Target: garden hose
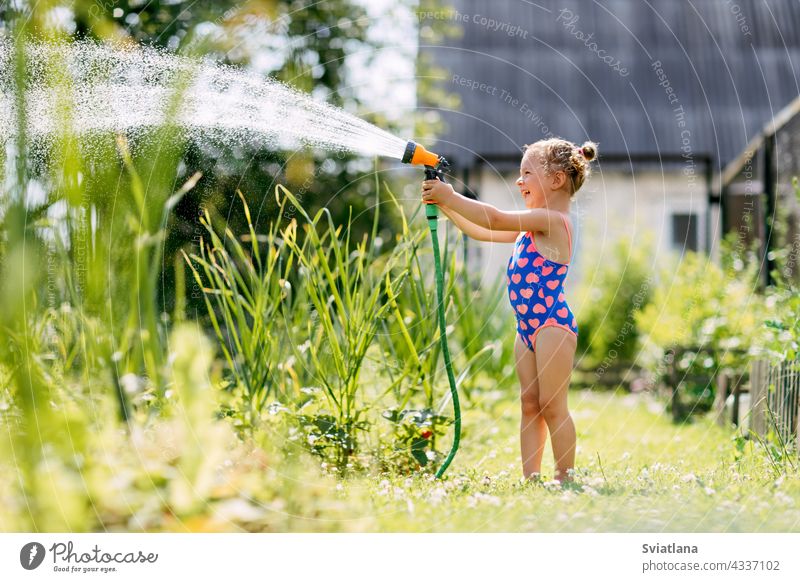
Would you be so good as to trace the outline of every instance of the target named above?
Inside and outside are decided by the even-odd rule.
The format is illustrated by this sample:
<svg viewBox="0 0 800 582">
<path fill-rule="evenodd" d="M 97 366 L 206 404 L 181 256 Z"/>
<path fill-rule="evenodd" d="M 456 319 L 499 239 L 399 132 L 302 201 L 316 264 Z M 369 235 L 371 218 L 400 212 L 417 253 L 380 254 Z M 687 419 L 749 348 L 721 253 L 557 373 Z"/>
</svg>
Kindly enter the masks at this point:
<svg viewBox="0 0 800 582">
<path fill-rule="evenodd" d="M 434 204 L 426 204 L 426 213 L 430 230 L 433 249 L 436 278 L 439 326 L 441 346 L 453 401 L 455 425 L 455 434 L 451 449 L 445 461 L 437 471 L 436 478 L 441 478 L 456 454 L 460 442 L 461 424 L 460 406 L 446 335 L 443 275 L 440 256 L 437 230 L 438 216 L 438 207 Z"/>
<path fill-rule="evenodd" d="M 426 215 L 431 235 L 433 251 L 437 292 L 437 315 L 440 332 L 440 340 L 454 408 L 455 435 L 451 449 L 447 457 L 436 473 L 436 479 L 441 478 L 455 456 L 459 446 L 461 429 L 461 418 L 460 405 L 447 340 L 446 331 L 444 295 L 444 283 L 438 239 L 438 206 L 434 203 L 426 203 Z M 413 141 L 409 141 L 402 159 L 404 163 L 425 165 L 425 176 L 427 180 L 436 179 L 444 182 L 444 169 L 448 167 L 447 161 L 443 158 L 427 151 Z"/>
</svg>

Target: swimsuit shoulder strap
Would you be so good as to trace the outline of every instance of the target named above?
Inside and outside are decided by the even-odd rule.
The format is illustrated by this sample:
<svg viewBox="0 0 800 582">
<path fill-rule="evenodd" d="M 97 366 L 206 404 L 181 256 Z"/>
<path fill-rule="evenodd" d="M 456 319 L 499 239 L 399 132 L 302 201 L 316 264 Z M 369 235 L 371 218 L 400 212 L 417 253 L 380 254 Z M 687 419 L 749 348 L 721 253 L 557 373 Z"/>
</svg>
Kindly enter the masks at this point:
<svg viewBox="0 0 800 582">
<path fill-rule="evenodd" d="M 562 213 L 562 219 L 564 223 L 566 231 L 567 231 L 569 248 L 568 255 L 568 262 L 571 258 L 572 252 L 571 236 L 566 216 Z"/>
</svg>

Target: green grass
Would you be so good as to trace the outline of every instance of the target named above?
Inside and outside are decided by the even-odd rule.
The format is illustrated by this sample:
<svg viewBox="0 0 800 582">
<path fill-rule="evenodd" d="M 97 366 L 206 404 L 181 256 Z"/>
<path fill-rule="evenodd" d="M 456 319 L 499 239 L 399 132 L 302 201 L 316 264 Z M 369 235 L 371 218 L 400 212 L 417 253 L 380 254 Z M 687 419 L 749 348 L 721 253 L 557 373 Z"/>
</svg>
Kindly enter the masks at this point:
<svg viewBox="0 0 800 582">
<path fill-rule="evenodd" d="M 552 453 L 548 450 L 543 461 L 544 484 L 522 483 L 519 456 L 518 412 L 516 402 L 506 402 L 491 415 L 473 410 L 465 414 L 461 449 L 444 482 L 436 482 L 427 477 L 386 477 L 382 479 L 349 479 L 343 485 L 342 496 L 355 506 L 364 505 L 351 516 L 360 519 L 366 531 L 512 532 L 710 532 L 800 532 L 800 479 L 797 474 L 775 479 L 763 454 L 748 444 L 736 468 L 733 431 L 719 427 L 706 417 L 691 425 L 674 426 L 659 403 L 651 397 L 577 391 L 569 395 L 578 435 L 576 460 L 577 480 L 583 491 L 565 489 L 546 481 L 552 473 Z"/>
<path fill-rule="evenodd" d="M 544 484 L 522 482 L 518 448 L 518 404 L 511 393 L 493 405 L 491 413 L 483 406 L 465 410 L 462 446 L 445 479 L 437 481 L 429 474 L 368 474 L 341 479 L 277 429 L 260 432 L 254 439 L 241 444 L 225 421 L 212 423 L 197 432 L 179 419 L 157 421 L 127 437 L 112 428 L 85 434 L 86 463 L 76 471 L 59 462 L 49 467 L 45 485 L 55 488 L 40 528 L 85 531 L 450 532 L 800 532 L 800 476 L 796 472 L 776 477 L 762 451 L 749 442 L 738 454 L 731 429 L 721 428 L 705 418 L 684 426 L 673 425 L 652 396 L 574 391 L 569 397 L 578 432 L 576 488 L 566 489 L 548 480 L 552 474 L 552 454 L 547 450 L 543 464 Z M 6 454 L 0 487 L 0 531 L 17 531 L 25 512 L 24 500 L 15 495 L 12 457 Z M 190 416 L 204 419 L 208 401 Z"/>
</svg>

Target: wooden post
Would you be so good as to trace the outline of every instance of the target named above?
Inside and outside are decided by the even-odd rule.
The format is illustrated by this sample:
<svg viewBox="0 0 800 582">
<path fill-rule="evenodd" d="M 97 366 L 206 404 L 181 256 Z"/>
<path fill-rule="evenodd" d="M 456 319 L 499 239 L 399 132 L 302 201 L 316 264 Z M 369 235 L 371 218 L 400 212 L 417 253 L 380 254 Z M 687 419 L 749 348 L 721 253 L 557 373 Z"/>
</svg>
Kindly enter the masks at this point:
<svg viewBox="0 0 800 582">
<path fill-rule="evenodd" d="M 681 418 L 680 404 L 680 400 L 678 388 L 678 361 L 681 354 L 679 353 L 680 347 L 675 346 L 672 350 L 672 360 L 670 366 L 670 371 L 669 375 L 672 392 L 671 397 L 671 404 L 673 421 L 677 422 Z"/>
<path fill-rule="evenodd" d="M 721 373 L 717 375 L 717 385 L 714 406 L 715 416 L 715 420 L 718 425 L 722 426 L 726 426 L 725 413 L 725 404 L 728 394 L 728 379 L 726 373 Z"/>
<path fill-rule="evenodd" d="M 751 361 L 750 387 L 751 397 L 750 424 L 750 430 L 762 438 L 766 435 L 767 421 L 767 381 L 768 361 L 761 359 L 755 359 Z"/>
<path fill-rule="evenodd" d="M 797 399 L 797 423 L 794 428 L 795 428 L 795 434 L 797 437 L 796 445 L 797 443 L 797 456 L 800 457 L 800 394 L 798 394 Z M 798 369 L 798 365 L 800 362 L 796 360 L 794 363 L 794 376 L 798 391 L 800 391 L 800 369 Z"/>
<path fill-rule="evenodd" d="M 741 384 L 741 377 L 730 376 L 730 380 L 734 383 L 731 391 L 733 395 L 732 418 L 733 424 L 738 427 L 740 423 L 740 396 L 741 392 L 740 388 Z"/>
<path fill-rule="evenodd" d="M 789 363 L 790 385 L 791 396 L 792 400 L 790 406 L 790 439 L 792 431 L 798 444 L 797 452 L 800 452 L 800 432 L 797 427 L 800 423 L 800 369 L 798 369 L 798 359 Z"/>
</svg>

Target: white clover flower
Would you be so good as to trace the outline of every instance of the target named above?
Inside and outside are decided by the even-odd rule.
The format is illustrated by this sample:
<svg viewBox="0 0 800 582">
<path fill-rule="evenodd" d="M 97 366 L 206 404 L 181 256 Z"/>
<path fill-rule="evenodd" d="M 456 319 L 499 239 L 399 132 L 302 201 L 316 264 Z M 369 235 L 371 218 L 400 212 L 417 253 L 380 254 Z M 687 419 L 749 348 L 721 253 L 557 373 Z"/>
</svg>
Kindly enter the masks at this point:
<svg viewBox="0 0 800 582">
<path fill-rule="evenodd" d="M 145 386 L 145 380 L 133 373 L 127 373 L 119 378 L 119 381 L 125 393 L 132 395 L 136 394 L 143 390 Z"/>
<path fill-rule="evenodd" d="M 599 487 L 604 485 L 605 484 L 605 480 L 601 477 L 593 477 L 588 481 L 588 485 L 592 487 Z"/>
<path fill-rule="evenodd" d="M 467 503 L 469 507 L 474 507 L 480 502 L 487 503 L 493 506 L 498 506 L 501 504 L 501 500 L 497 496 L 485 494 L 486 493 L 476 492 L 468 497 Z"/>
<path fill-rule="evenodd" d="M 446 492 L 444 488 L 440 486 L 433 488 L 429 493 L 429 500 L 432 505 L 438 505 L 446 495 Z"/>
<path fill-rule="evenodd" d="M 683 476 L 681 479 L 684 483 L 692 482 L 697 480 L 697 478 L 695 474 L 690 472 Z"/>
</svg>

